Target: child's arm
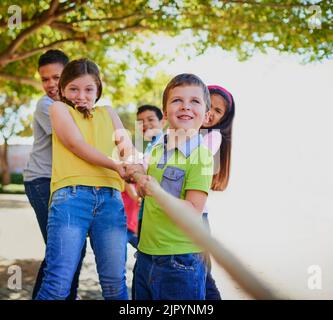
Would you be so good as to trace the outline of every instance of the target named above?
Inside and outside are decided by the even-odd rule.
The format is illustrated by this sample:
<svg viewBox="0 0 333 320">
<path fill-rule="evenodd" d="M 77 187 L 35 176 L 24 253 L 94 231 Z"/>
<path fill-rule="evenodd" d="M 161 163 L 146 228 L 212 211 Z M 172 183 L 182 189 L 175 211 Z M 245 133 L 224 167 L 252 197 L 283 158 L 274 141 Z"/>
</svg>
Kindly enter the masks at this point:
<svg viewBox="0 0 333 320">
<path fill-rule="evenodd" d="M 185 198 L 183 201 L 187 202 L 189 206 L 192 206 L 197 212 L 197 213 L 201 215 L 204 209 L 207 199 L 208 195 L 204 192 L 199 190 L 187 190 L 185 194 Z"/>
<path fill-rule="evenodd" d="M 57 136 L 63 145 L 73 153 L 80 158 L 92 164 L 114 170 L 118 172 L 121 177 L 125 176 L 124 175 L 124 169 L 121 163 L 113 160 L 97 150 L 93 147 L 87 143 L 85 141 L 80 131 L 76 125 L 68 110 L 66 105 L 60 101 L 54 102 L 50 108 L 50 114 L 51 122 Z"/>
<path fill-rule="evenodd" d="M 200 215 L 202 214 L 207 198 L 207 193 L 199 190 L 187 190 L 185 195 L 185 199 L 181 199 L 175 198 L 184 203 L 188 206 L 196 211 Z M 146 196 L 150 196 L 154 197 L 155 193 L 160 191 L 161 187 L 154 177 L 146 175 L 142 175 L 137 179 L 138 194 L 143 197 Z"/>
<path fill-rule="evenodd" d="M 111 107 L 107 107 L 107 109 L 112 121 L 114 130 L 114 135 L 115 140 L 119 153 L 121 159 L 124 160 L 130 161 L 135 163 L 140 162 L 140 158 L 141 158 L 139 153 L 133 145 L 131 140 L 126 129 L 124 128 L 123 124 L 116 111 L 114 111 Z"/>
<path fill-rule="evenodd" d="M 131 199 L 135 201 L 139 206 L 141 203 L 141 199 L 138 194 L 134 185 L 134 184 L 125 183 L 125 190 Z"/>
<path fill-rule="evenodd" d="M 177 198 L 173 196 L 160 187 L 158 183 L 153 182 L 152 185 L 151 191 L 153 191 L 152 195 L 156 201 L 175 224 L 185 232 L 197 245 L 211 253 L 218 264 L 222 267 L 248 292 L 255 298 L 268 300 L 277 299 L 286 299 L 285 297 L 276 295 L 249 270 L 245 266 L 237 257 L 233 255 L 231 251 L 211 236 L 207 228 L 203 225 L 201 217 L 196 216 L 196 210 L 185 205 L 185 201 Z M 150 181 L 149 176 L 145 176 L 144 180 Z"/>
</svg>

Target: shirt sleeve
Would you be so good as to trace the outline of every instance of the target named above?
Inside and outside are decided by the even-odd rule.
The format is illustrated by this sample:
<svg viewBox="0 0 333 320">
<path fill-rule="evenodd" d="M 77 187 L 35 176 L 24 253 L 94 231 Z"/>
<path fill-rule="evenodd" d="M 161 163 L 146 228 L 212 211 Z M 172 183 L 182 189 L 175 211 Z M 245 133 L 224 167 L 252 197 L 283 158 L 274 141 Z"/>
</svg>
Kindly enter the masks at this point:
<svg viewBox="0 0 333 320">
<path fill-rule="evenodd" d="M 203 146 L 198 148 L 196 153 L 191 156 L 191 162 L 186 174 L 186 177 L 184 189 L 187 190 L 197 190 L 202 191 L 208 194 L 211 187 L 213 172 L 214 162 L 212 152 Z"/>
<path fill-rule="evenodd" d="M 45 132 L 48 136 L 52 134 L 52 129 L 50 117 L 49 112 L 49 108 L 52 103 L 53 105 L 53 100 L 49 99 L 48 99 L 44 97 L 38 101 L 35 113 L 34 115 L 35 119 Z"/>
</svg>

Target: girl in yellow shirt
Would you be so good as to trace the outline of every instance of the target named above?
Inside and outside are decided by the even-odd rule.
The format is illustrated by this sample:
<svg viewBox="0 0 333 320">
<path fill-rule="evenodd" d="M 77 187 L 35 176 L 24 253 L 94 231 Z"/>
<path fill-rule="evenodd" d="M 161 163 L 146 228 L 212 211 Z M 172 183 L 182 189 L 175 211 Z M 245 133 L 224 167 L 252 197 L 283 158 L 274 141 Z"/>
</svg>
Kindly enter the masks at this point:
<svg viewBox="0 0 333 320">
<path fill-rule="evenodd" d="M 128 156 L 132 149 L 131 141 L 124 132 L 122 123 L 116 113 L 109 107 L 94 107 L 102 93 L 102 84 L 96 64 L 88 59 L 81 59 L 70 62 L 64 69 L 59 82 L 61 101 L 56 102 L 49 108 L 53 130 L 51 194 L 48 223 L 48 236 L 46 250 L 46 268 L 42 284 L 36 298 L 38 300 L 61 300 L 68 296 L 71 285 L 80 257 L 82 248 L 88 233 L 95 257 L 104 299 L 128 299 L 125 274 L 125 262 L 127 231 L 123 204 L 120 193 L 124 187 L 123 177 L 124 171 L 121 162 L 117 159 Z"/>
</svg>

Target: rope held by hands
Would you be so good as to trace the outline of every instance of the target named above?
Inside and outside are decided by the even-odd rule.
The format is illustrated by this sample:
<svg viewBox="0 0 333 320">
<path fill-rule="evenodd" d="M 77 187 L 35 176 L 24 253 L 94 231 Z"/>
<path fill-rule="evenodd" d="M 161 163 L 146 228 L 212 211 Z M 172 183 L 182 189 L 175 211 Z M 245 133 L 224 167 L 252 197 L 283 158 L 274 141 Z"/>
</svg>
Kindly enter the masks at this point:
<svg viewBox="0 0 333 320">
<path fill-rule="evenodd" d="M 219 265 L 226 270 L 233 279 L 247 292 L 256 299 L 272 300 L 277 299 L 281 299 L 272 293 L 271 289 L 267 288 L 258 278 L 245 268 L 243 264 L 226 248 L 221 243 L 211 236 L 207 229 L 203 226 L 201 218 L 195 210 L 196 209 L 190 207 L 183 201 L 171 195 L 161 188 L 158 184 L 154 183 L 152 189 L 152 196 L 171 219 L 199 246 L 210 253 Z M 141 174 L 136 173 L 134 177 L 135 182 L 140 178 Z M 153 181 L 149 181 L 148 183 L 153 183 Z"/>
</svg>

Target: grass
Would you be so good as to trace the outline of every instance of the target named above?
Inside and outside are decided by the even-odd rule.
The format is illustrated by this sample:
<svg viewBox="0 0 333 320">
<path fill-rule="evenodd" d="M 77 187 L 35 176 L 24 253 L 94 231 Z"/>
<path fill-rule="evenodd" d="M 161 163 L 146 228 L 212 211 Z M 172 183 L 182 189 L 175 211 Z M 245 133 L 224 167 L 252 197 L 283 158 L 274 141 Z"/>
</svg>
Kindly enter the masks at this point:
<svg viewBox="0 0 333 320">
<path fill-rule="evenodd" d="M 13 194 L 23 194 L 25 193 L 24 186 L 23 184 L 11 184 L 4 186 L 0 185 L 0 193 Z"/>
</svg>

